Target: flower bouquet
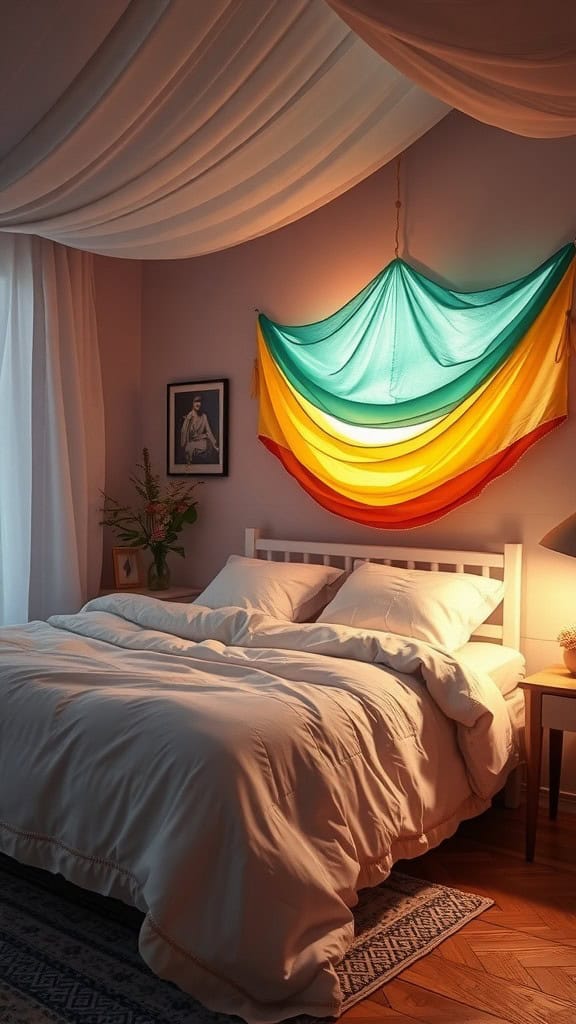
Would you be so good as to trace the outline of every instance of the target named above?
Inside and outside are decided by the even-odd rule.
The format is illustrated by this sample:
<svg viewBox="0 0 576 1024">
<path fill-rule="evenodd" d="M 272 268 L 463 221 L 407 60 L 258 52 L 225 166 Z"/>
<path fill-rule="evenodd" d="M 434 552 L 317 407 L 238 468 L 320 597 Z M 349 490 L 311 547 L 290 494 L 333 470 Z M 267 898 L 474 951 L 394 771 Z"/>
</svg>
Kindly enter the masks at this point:
<svg viewBox="0 0 576 1024">
<path fill-rule="evenodd" d="M 124 505 L 104 493 L 104 504 L 100 511 L 104 515 L 100 525 L 111 527 L 117 534 L 120 540 L 128 546 L 149 549 L 153 559 L 148 572 L 148 587 L 152 590 L 164 590 L 170 586 L 170 572 L 167 562 L 167 552 L 174 552 L 185 558 L 184 547 L 176 543 L 179 534 L 185 525 L 194 523 L 197 518 L 197 500 L 192 496 L 199 482 L 171 481 L 165 493 L 161 491 L 158 475 L 152 472 L 149 451 L 144 447 L 142 464 L 137 464 L 138 473 L 129 478 L 142 502 L 136 507 Z"/>
</svg>

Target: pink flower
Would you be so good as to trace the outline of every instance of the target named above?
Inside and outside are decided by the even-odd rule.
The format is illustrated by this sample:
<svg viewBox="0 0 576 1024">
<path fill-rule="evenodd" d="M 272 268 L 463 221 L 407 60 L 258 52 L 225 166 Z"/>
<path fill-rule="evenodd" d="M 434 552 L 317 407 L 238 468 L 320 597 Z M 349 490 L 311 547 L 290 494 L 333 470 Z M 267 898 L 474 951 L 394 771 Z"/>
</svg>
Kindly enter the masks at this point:
<svg viewBox="0 0 576 1024">
<path fill-rule="evenodd" d="M 115 499 L 104 494 L 104 505 L 100 510 L 103 516 L 101 525 L 108 526 L 120 534 L 122 540 L 145 547 L 166 547 L 166 538 L 180 532 L 187 521 L 184 517 L 190 510 L 196 508 L 197 503 L 192 494 L 199 483 L 185 486 L 183 482 L 170 481 L 164 492 L 160 486 L 159 475 L 152 471 L 149 450 L 145 447 L 142 452 L 142 462 L 137 464 L 137 471 L 130 479 L 142 500 L 136 507 L 122 504 Z"/>
</svg>

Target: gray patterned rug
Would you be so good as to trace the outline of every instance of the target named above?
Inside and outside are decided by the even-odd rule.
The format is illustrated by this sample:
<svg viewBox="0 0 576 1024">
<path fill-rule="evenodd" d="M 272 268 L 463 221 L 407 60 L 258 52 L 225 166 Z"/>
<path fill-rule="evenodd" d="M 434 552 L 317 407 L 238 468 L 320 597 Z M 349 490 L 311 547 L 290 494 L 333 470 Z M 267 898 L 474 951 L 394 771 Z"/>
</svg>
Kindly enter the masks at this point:
<svg viewBox="0 0 576 1024">
<path fill-rule="evenodd" d="M 17 866 L 1 857 L 0 866 L 0 1024 L 228 1024 L 239 1020 L 209 1011 L 169 983 L 161 981 L 149 971 L 137 952 L 137 936 L 141 915 L 119 903 L 88 894 L 54 877 Z M 356 939 L 338 969 L 346 1009 L 367 996 L 491 905 L 491 900 L 407 876 L 395 871 L 381 887 L 363 891 L 355 911 Z"/>
</svg>

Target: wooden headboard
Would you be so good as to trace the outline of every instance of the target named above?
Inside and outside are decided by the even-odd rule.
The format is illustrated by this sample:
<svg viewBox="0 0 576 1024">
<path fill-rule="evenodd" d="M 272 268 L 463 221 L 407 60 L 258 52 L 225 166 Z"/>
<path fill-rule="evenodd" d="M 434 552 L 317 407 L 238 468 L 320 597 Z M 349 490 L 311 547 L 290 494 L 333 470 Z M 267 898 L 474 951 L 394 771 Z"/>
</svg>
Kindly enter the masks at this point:
<svg viewBox="0 0 576 1024">
<path fill-rule="evenodd" d="M 487 638 L 511 647 L 520 648 L 520 616 L 522 553 L 522 544 L 504 544 L 501 552 L 491 553 L 477 551 L 322 542 L 296 541 L 263 537 L 257 528 L 246 528 L 245 533 L 245 553 L 247 557 L 289 561 L 318 562 L 351 570 L 354 561 L 359 559 L 403 567 L 434 571 L 475 572 L 483 576 L 501 579 L 504 583 L 501 621 L 485 623 L 478 627 L 473 635 L 477 638 Z"/>
</svg>

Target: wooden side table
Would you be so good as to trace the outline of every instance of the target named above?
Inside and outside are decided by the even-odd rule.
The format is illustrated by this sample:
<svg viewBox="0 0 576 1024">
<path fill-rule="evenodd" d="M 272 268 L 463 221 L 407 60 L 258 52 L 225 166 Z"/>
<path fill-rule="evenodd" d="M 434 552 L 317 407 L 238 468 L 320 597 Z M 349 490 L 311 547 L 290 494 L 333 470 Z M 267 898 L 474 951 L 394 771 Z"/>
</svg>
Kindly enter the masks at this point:
<svg viewBox="0 0 576 1024">
<path fill-rule="evenodd" d="M 563 730 L 576 731 L 576 679 L 564 665 L 558 664 L 544 669 L 529 676 L 518 685 L 525 691 L 526 721 L 527 782 L 526 859 L 531 862 L 534 858 L 540 785 L 543 729 L 547 727 L 550 731 L 549 742 L 549 814 L 551 819 L 555 819 L 557 815 L 563 740 Z"/>
<path fill-rule="evenodd" d="M 162 591 L 153 591 L 146 588 L 101 589 L 98 596 L 104 596 L 117 593 L 122 594 L 137 594 L 156 598 L 163 601 L 170 601 L 184 603 L 192 601 L 201 593 L 201 588 L 185 587 L 178 587 L 174 586 Z"/>
</svg>

